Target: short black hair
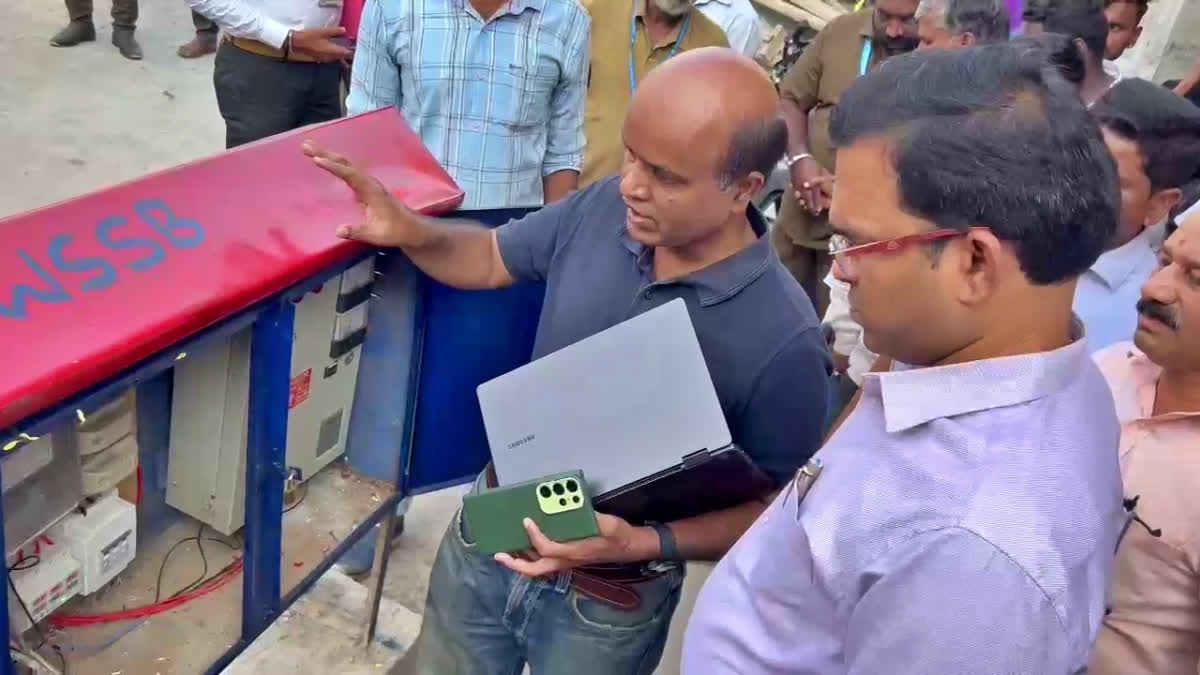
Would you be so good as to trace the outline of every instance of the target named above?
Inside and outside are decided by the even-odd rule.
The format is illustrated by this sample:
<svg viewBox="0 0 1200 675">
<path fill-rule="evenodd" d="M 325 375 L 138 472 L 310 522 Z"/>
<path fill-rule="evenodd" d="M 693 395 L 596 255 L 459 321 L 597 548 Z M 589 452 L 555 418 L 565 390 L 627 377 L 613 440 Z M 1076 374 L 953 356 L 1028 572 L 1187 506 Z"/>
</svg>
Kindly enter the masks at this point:
<svg viewBox="0 0 1200 675">
<path fill-rule="evenodd" d="M 948 0 L 943 20 L 945 27 L 953 34 L 974 34 L 978 44 L 1007 41 L 1012 27 L 1005 0 Z"/>
<path fill-rule="evenodd" d="M 1021 47 L 1026 48 L 1037 54 L 1057 70 L 1070 83 L 1076 86 L 1081 85 L 1086 74 L 1086 67 L 1081 53 L 1074 41 L 1069 37 L 1056 33 L 1043 33 L 1021 38 L 1013 43 Z"/>
<path fill-rule="evenodd" d="M 985 225 L 1001 240 L 1012 244 L 1025 276 L 1034 284 L 1055 284 L 1075 278 L 1089 268 L 1111 241 L 1119 220 L 1120 202 L 1116 168 L 1099 131 L 1071 85 L 1037 51 L 1013 42 L 952 50 L 929 50 L 892 58 L 855 82 L 839 101 L 829 127 L 836 147 L 846 147 L 865 137 L 882 136 L 889 140 L 902 208 L 943 228 L 965 229 Z"/>
<path fill-rule="evenodd" d="M 1104 7 L 1106 8 L 1114 4 L 1131 4 L 1136 6 L 1139 19 L 1145 16 L 1148 10 L 1149 0 L 1104 0 Z"/>
<path fill-rule="evenodd" d="M 781 116 L 770 118 L 743 122 L 735 128 L 726 156 L 720 167 L 718 178 L 721 185 L 725 187 L 757 170 L 767 177 L 783 157 L 786 150 L 788 138 L 786 123 Z"/>
<path fill-rule="evenodd" d="M 1022 19 L 1027 22 L 1043 23 L 1048 14 L 1054 11 L 1078 9 L 1083 10 L 1097 9 L 1104 10 L 1104 0 L 1026 0 L 1023 8 Z"/>
<path fill-rule="evenodd" d="M 1045 32 L 1062 34 L 1072 39 L 1077 39 L 1083 42 L 1096 62 L 1101 62 L 1105 53 L 1108 33 L 1108 22 L 1101 6 L 1091 8 L 1069 7 L 1054 7 L 1049 10 L 1043 23 Z"/>
<path fill-rule="evenodd" d="M 1102 126 L 1123 137 L 1136 143 L 1143 158 L 1146 174 L 1154 191 L 1183 186 L 1195 179 L 1200 171 L 1200 109 L 1172 91 L 1143 79 L 1122 79 L 1093 105 L 1093 115 Z"/>
</svg>

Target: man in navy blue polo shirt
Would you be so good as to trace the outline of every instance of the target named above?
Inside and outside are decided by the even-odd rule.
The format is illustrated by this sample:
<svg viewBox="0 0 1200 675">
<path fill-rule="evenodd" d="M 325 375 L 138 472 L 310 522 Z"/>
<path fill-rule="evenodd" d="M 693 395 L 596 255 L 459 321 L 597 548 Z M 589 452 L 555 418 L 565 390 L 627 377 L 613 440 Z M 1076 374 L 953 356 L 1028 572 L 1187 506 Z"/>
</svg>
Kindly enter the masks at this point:
<svg viewBox="0 0 1200 675">
<path fill-rule="evenodd" d="M 625 156 L 620 177 L 613 176 L 499 229 L 427 219 L 408 210 L 377 182 L 342 158 L 306 145 L 316 164 L 346 181 L 366 209 L 366 223 L 338 230 L 340 236 L 382 246 L 400 246 L 423 271 L 447 285 L 471 289 L 499 288 L 523 279 L 545 281 L 546 293 L 533 355 L 536 359 L 678 297 L 686 302 L 733 439 L 781 486 L 819 446 L 827 407 L 828 355 L 811 302 L 777 258 L 751 201 L 786 148 L 786 131 L 772 84 L 756 64 L 728 49 L 703 49 L 682 54 L 651 72 L 636 89 L 623 129 Z M 586 674 L 651 673 L 658 661 L 680 590 L 683 560 L 714 560 L 728 550 L 764 508 L 764 502 L 755 502 L 663 525 L 637 527 L 610 515 L 599 515 L 600 537 L 567 543 L 550 542 L 533 527 L 529 533 L 539 554 L 528 559 L 478 555 L 460 513 L 442 541 L 432 574 L 422 630 L 416 646 L 418 673 L 512 674 L 528 662 L 535 672 Z M 596 564 L 608 564 L 599 579 Z"/>
</svg>

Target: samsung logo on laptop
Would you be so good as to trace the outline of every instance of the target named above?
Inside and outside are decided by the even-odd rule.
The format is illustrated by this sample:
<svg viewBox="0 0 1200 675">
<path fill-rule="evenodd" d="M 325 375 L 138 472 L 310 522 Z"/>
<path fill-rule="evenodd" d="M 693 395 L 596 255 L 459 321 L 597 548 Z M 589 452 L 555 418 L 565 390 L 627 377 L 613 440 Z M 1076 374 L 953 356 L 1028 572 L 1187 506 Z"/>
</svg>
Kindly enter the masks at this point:
<svg viewBox="0 0 1200 675">
<path fill-rule="evenodd" d="M 507 449 L 511 450 L 523 445 L 527 444 L 533 441 L 536 436 L 532 434 L 516 440 L 508 444 Z"/>
</svg>

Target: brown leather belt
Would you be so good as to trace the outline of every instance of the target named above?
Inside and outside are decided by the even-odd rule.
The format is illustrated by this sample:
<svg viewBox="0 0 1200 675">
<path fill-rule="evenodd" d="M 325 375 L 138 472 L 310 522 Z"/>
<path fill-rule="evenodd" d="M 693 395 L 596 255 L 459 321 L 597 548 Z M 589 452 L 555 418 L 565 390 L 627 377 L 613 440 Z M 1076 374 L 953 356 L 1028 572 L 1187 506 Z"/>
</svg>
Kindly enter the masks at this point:
<svg viewBox="0 0 1200 675">
<path fill-rule="evenodd" d="M 642 599 L 636 585 L 656 579 L 664 575 L 667 571 L 650 568 L 645 563 L 630 563 L 626 564 L 604 564 L 580 567 L 569 572 L 571 586 L 580 594 L 623 611 L 635 611 L 641 607 Z M 486 484 L 490 489 L 498 486 L 493 466 L 489 464 L 486 469 Z"/>
<path fill-rule="evenodd" d="M 276 48 L 258 41 L 246 38 L 234 37 L 226 35 L 224 39 L 237 48 L 253 54 L 282 61 L 309 63 L 316 63 L 315 59 L 302 54 L 293 53 L 289 54 L 282 49 Z"/>
</svg>

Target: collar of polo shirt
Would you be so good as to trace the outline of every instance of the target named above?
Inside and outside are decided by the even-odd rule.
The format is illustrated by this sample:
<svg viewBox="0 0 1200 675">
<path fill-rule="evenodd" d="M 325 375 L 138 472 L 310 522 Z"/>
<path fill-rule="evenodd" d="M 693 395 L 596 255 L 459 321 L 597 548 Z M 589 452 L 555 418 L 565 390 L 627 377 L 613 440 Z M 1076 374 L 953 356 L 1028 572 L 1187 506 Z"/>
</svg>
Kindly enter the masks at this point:
<svg viewBox="0 0 1200 675">
<path fill-rule="evenodd" d="M 751 205 L 747 207 L 747 216 L 753 230 L 758 238 L 753 244 L 727 258 L 674 282 L 687 285 L 696 289 L 700 306 L 710 306 L 731 298 L 763 274 L 768 267 L 774 254 L 767 232 L 766 223 L 756 208 Z M 618 231 L 622 244 L 635 256 L 644 273 L 649 277 L 651 261 L 648 248 L 630 237 L 624 220 L 619 223 Z"/>
</svg>

